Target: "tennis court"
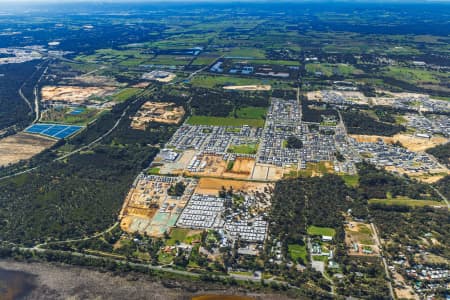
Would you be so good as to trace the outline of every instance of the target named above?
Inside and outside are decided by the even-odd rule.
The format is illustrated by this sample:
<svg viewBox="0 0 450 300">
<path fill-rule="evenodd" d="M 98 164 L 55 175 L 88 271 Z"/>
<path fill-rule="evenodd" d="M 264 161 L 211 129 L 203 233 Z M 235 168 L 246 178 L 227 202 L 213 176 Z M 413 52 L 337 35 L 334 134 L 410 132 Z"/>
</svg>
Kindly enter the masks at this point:
<svg viewBox="0 0 450 300">
<path fill-rule="evenodd" d="M 82 126 L 67 125 L 55 124 L 34 124 L 24 130 L 26 131 L 24 132 L 38 134 L 59 139 L 67 138 L 77 132 L 83 128 Z"/>
</svg>

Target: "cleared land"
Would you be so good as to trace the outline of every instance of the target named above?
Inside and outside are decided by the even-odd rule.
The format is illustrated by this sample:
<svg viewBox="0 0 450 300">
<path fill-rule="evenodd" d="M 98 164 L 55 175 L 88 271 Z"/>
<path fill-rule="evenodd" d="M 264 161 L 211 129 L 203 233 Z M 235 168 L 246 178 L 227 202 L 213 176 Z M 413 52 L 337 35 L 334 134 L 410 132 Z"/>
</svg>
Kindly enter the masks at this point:
<svg viewBox="0 0 450 300">
<path fill-rule="evenodd" d="M 375 243 L 373 233 L 369 225 L 361 222 L 349 221 L 345 225 L 345 240 L 347 247 L 349 255 L 355 255 L 362 256 L 367 255 L 371 256 L 379 254 L 379 250 Z"/>
<path fill-rule="evenodd" d="M 91 87 L 69 86 L 44 86 L 41 91 L 42 101 L 45 103 L 51 103 L 58 102 L 56 103 L 74 104 L 78 105 L 85 104 L 89 100 L 93 102 L 100 102 L 96 99 L 103 98 L 112 94 L 116 89 L 115 87 Z"/>
<path fill-rule="evenodd" d="M 369 204 L 374 204 L 395 205 L 407 206 L 416 207 L 430 206 L 437 207 L 446 207 L 446 204 L 444 202 L 429 200 L 420 200 L 412 199 L 405 197 L 396 197 L 398 198 L 384 199 L 371 199 L 369 200 Z"/>
<path fill-rule="evenodd" d="M 222 87 L 226 90 L 233 90 L 250 91 L 269 91 L 271 90 L 271 86 L 269 85 L 241 85 L 237 86 L 228 86 Z"/>
<path fill-rule="evenodd" d="M 167 124 L 178 124 L 182 119 L 185 113 L 185 109 L 181 106 L 177 106 L 173 103 L 165 102 L 151 102 L 149 101 L 144 103 L 134 117 L 132 117 L 131 127 L 135 129 L 144 130 L 149 122 L 155 122 Z"/>
<path fill-rule="evenodd" d="M 201 178 L 199 181 L 195 192 L 199 194 L 212 195 L 217 196 L 219 191 L 224 187 L 228 190 L 231 186 L 234 190 L 249 191 L 258 191 L 263 192 L 265 187 L 267 187 L 267 183 L 262 183 L 243 181 L 232 180 L 228 180 L 212 178 Z"/>
<path fill-rule="evenodd" d="M 24 133 L 23 132 L 1 139 L 0 140 L 0 166 L 4 166 L 15 163 L 19 162 L 21 160 L 25 160 L 29 159 L 35 155 L 52 146 L 56 141 L 52 139 L 46 137 Z"/>
<path fill-rule="evenodd" d="M 416 152 L 421 152 L 427 149 L 432 148 L 438 145 L 445 144 L 449 139 L 439 136 L 434 136 L 430 138 L 423 138 L 412 135 L 399 133 L 391 137 L 380 136 L 370 135 L 349 135 L 355 139 L 359 142 L 368 142 L 375 143 L 380 139 L 389 144 L 393 144 L 399 142 L 406 148 L 411 151 Z"/>
</svg>

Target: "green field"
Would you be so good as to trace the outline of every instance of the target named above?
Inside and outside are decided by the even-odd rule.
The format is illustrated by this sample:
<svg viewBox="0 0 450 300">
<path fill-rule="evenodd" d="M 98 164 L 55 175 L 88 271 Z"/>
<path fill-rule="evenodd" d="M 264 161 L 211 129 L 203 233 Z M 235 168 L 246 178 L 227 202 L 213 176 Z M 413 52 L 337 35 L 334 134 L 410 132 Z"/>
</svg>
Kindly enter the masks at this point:
<svg viewBox="0 0 450 300">
<path fill-rule="evenodd" d="M 202 75 L 204 76 L 197 76 L 192 79 L 191 84 L 195 86 L 207 88 L 212 88 L 218 86 L 223 87 L 221 86 L 234 85 L 259 85 L 263 84 L 263 81 L 259 79 L 247 78 L 238 77 L 222 76 L 208 76 Z"/>
<path fill-rule="evenodd" d="M 164 65 L 174 65 L 172 66 L 186 65 L 191 59 L 191 57 L 180 56 L 166 55 L 159 55 L 155 58 L 151 59 L 148 63 L 149 64 Z"/>
<path fill-rule="evenodd" d="M 393 205 L 397 205 L 414 207 L 433 206 L 445 206 L 444 202 L 429 200 L 418 200 L 412 199 L 405 197 L 396 197 L 398 198 L 382 199 L 371 199 L 369 200 L 369 204 L 376 204 Z"/>
<path fill-rule="evenodd" d="M 289 243 L 288 248 L 289 253 L 293 260 L 298 260 L 298 258 L 300 258 L 304 261 L 302 262 L 306 262 L 307 258 L 307 251 L 306 246 L 303 246 L 295 244 L 290 244 Z"/>
<path fill-rule="evenodd" d="M 148 174 L 153 175 L 158 175 L 160 171 L 160 168 L 156 167 L 152 167 L 154 168 L 150 168 L 148 171 Z"/>
<path fill-rule="evenodd" d="M 352 187 L 357 187 L 359 184 L 359 176 L 357 175 L 349 175 L 345 174 L 341 176 L 347 186 Z"/>
<path fill-rule="evenodd" d="M 260 119 L 246 119 L 242 118 L 222 117 L 198 116 L 191 116 L 187 121 L 188 124 L 193 125 L 200 125 L 223 126 L 234 126 L 238 127 L 240 126 L 247 125 L 253 127 L 264 127 L 264 120 Z"/>
<path fill-rule="evenodd" d="M 383 74 L 386 76 L 395 78 L 395 79 L 403 81 L 414 84 L 425 83 L 432 83 L 437 84 L 441 81 L 438 78 L 436 73 L 429 71 L 421 69 L 410 68 L 404 67 L 390 66 L 384 70 Z"/>
<path fill-rule="evenodd" d="M 61 110 L 51 109 L 44 112 L 43 113 L 40 120 L 43 122 L 52 123 L 61 123 L 71 125 L 85 125 L 93 121 L 98 118 L 101 114 L 105 112 L 104 110 L 100 110 L 88 108 L 83 108 L 83 112 L 79 114 L 75 115 L 69 114 L 73 109 L 65 108 Z"/>
<path fill-rule="evenodd" d="M 247 57 L 257 59 L 263 59 L 266 57 L 264 51 L 260 49 L 252 48 L 236 48 L 232 50 L 228 54 L 227 52 L 226 56 Z"/>
<path fill-rule="evenodd" d="M 236 114 L 238 118 L 251 119 L 261 119 L 265 117 L 267 113 L 267 108 L 256 107 L 248 106 L 250 107 L 246 107 L 240 108 L 236 110 Z"/>
<path fill-rule="evenodd" d="M 256 154 L 259 145 L 257 144 L 244 144 L 242 145 L 233 145 L 228 148 L 228 152 L 230 153 L 247 154 Z"/>
<path fill-rule="evenodd" d="M 128 100 L 128 99 L 142 91 L 142 89 L 136 88 L 125 88 L 118 93 L 113 96 L 113 101 L 118 102 L 122 102 Z"/>
<path fill-rule="evenodd" d="M 325 63 L 321 64 L 306 64 L 305 67 L 308 73 L 310 73 L 321 72 L 324 76 L 328 76 L 337 75 L 346 76 L 358 74 L 362 74 L 363 72 L 361 70 L 357 69 L 351 65 L 345 64 L 332 64 Z"/>
<path fill-rule="evenodd" d="M 296 61 L 282 60 L 278 60 L 260 59 L 256 59 L 250 61 L 251 64 L 270 65 L 289 66 L 299 66 L 300 64 L 300 62 Z M 234 58 L 233 62 L 239 62 L 239 60 L 235 59 Z"/>
<path fill-rule="evenodd" d="M 307 233 L 310 235 L 318 235 L 333 236 L 334 238 L 335 233 L 335 229 L 331 228 L 325 227 L 309 226 L 307 229 Z"/>
</svg>

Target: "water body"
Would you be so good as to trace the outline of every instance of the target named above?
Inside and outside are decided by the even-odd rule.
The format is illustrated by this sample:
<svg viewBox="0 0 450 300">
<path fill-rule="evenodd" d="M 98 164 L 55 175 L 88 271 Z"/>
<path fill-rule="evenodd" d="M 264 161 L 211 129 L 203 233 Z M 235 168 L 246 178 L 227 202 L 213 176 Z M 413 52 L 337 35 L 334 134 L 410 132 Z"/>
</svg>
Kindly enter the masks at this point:
<svg viewBox="0 0 450 300">
<path fill-rule="evenodd" d="M 0 268 L 0 299 L 5 300 L 14 300 L 21 299 L 28 295 L 35 287 L 34 280 L 35 282 L 35 276 L 31 274 L 25 272 L 15 271 L 8 270 Z"/>
</svg>

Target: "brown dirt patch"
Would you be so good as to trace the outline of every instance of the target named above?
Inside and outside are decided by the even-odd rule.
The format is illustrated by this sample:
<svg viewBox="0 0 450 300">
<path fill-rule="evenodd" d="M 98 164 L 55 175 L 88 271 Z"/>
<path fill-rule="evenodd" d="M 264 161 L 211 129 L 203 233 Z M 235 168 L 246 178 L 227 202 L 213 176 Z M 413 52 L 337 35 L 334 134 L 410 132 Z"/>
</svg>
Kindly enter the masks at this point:
<svg viewBox="0 0 450 300">
<path fill-rule="evenodd" d="M 350 135 L 351 137 L 356 139 L 359 142 L 369 142 L 373 143 L 380 139 L 382 139 L 385 143 L 392 144 L 399 142 L 405 147 L 409 150 L 415 152 L 421 152 L 434 147 L 438 145 L 445 144 L 449 140 L 446 138 L 438 136 L 434 136 L 430 138 L 422 138 L 412 135 L 399 133 L 391 137 L 380 136 L 370 135 Z"/>
<path fill-rule="evenodd" d="M 269 91 L 271 90 L 271 86 L 269 85 L 243 85 L 239 86 L 228 86 L 222 87 L 226 90 L 233 90 L 250 91 Z"/>
<path fill-rule="evenodd" d="M 132 117 L 131 127 L 134 129 L 145 130 L 147 124 L 151 122 L 155 122 L 167 124 L 178 124 L 182 119 L 185 113 L 185 109 L 181 106 L 175 106 L 175 103 L 163 102 L 153 102 L 149 101 L 144 103 L 134 117 Z"/>
<path fill-rule="evenodd" d="M 51 103 L 54 102 L 76 104 L 86 104 L 91 97 L 99 97 L 101 98 L 112 94 L 116 89 L 115 87 L 91 87 L 69 86 L 44 86 L 41 91 L 42 101 Z"/>
<path fill-rule="evenodd" d="M 35 155 L 52 146 L 56 141 L 53 139 L 37 135 L 30 134 L 22 132 L 17 134 L 0 139 L 0 166 L 5 166 L 11 164 L 17 163 L 21 160 L 25 160 L 29 159 Z"/>
<path fill-rule="evenodd" d="M 200 194 L 213 195 L 217 196 L 219 191 L 224 187 L 227 189 L 231 187 L 235 190 L 250 191 L 263 191 L 267 184 L 254 182 L 233 180 L 222 179 L 214 178 L 201 178 L 196 188 L 195 192 Z"/>
</svg>

